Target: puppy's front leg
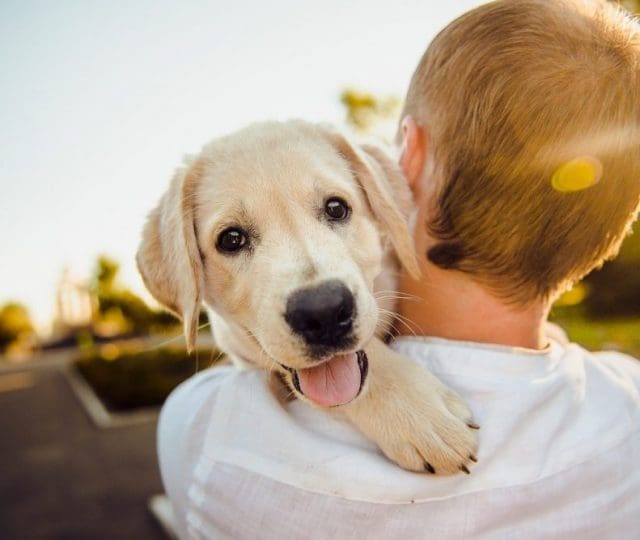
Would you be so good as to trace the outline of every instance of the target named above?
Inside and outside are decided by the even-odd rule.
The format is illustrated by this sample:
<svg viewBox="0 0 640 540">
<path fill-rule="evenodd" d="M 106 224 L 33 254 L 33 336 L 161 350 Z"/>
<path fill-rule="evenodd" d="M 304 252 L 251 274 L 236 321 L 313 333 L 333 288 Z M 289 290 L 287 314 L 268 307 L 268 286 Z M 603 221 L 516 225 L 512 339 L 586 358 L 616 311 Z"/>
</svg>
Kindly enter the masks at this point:
<svg viewBox="0 0 640 540">
<path fill-rule="evenodd" d="M 408 470 L 443 474 L 452 474 L 460 471 L 467 472 L 470 461 L 475 461 L 477 442 L 470 410 L 461 398 L 428 371 L 413 361 L 396 353 L 376 338 L 365 349 L 369 362 L 369 372 L 366 386 L 359 397 L 341 408 L 350 420 L 367 436 L 374 441 L 389 458 Z"/>
</svg>

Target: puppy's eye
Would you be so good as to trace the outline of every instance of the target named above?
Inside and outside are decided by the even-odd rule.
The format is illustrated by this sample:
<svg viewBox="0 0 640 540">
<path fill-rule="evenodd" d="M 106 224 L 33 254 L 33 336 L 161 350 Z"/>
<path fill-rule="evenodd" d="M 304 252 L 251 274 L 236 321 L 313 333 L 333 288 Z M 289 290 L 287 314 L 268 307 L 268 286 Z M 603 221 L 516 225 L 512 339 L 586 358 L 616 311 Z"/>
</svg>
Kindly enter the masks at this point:
<svg viewBox="0 0 640 540">
<path fill-rule="evenodd" d="M 330 221 L 342 221 L 348 218 L 350 214 L 351 209 L 344 200 L 338 197 L 332 197 L 326 201 L 325 206 L 325 212 L 328 217 Z"/>
<path fill-rule="evenodd" d="M 219 252 L 228 254 L 237 252 L 247 245 L 248 241 L 247 235 L 243 230 L 236 228 L 227 228 L 218 237 L 216 243 L 216 247 Z"/>
</svg>

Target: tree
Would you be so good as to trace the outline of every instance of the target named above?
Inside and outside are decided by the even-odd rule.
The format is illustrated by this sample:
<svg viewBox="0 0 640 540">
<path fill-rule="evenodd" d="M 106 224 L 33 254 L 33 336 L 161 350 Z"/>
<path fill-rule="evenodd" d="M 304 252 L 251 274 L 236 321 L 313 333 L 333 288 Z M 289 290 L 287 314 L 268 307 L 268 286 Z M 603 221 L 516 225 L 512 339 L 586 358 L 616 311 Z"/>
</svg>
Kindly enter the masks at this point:
<svg viewBox="0 0 640 540">
<path fill-rule="evenodd" d="M 15 302 L 10 302 L 0 308 L 0 352 L 5 352 L 12 344 L 28 342 L 34 337 L 35 333 L 28 311 L 23 305 Z"/>
<path fill-rule="evenodd" d="M 114 290 L 115 279 L 119 270 L 119 264 L 115 261 L 104 255 L 97 258 L 95 276 L 95 281 L 98 291 L 107 292 Z"/>
<path fill-rule="evenodd" d="M 389 138 L 389 131 L 395 129 L 395 122 L 400 111 L 401 101 L 397 96 L 377 96 L 369 92 L 348 88 L 343 91 L 340 97 L 340 101 L 346 110 L 346 122 L 354 131 L 369 135 L 374 134 L 384 138 Z"/>
<path fill-rule="evenodd" d="M 97 312 L 95 316 L 94 325 L 108 334 L 121 334 L 128 333 L 143 334 L 154 330 L 173 329 L 179 323 L 174 316 L 166 312 L 152 309 L 139 297 L 132 292 L 117 283 L 117 277 L 119 270 L 119 263 L 104 255 L 99 257 L 97 261 L 91 286 L 97 300 Z"/>
</svg>

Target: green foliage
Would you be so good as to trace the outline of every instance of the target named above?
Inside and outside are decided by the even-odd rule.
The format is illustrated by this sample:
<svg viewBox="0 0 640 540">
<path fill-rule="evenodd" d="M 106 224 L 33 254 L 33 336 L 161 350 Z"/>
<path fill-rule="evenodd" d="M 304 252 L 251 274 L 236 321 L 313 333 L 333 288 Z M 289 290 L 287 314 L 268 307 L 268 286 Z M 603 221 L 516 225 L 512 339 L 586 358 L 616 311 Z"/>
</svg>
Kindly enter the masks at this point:
<svg viewBox="0 0 640 540">
<path fill-rule="evenodd" d="M 601 269 L 590 274 L 585 280 L 589 290 L 584 303 L 588 315 L 595 318 L 629 316 L 640 317 L 640 222 L 636 222 L 633 233 L 624 242 L 619 256 L 613 260 L 606 263 Z"/>
<path fill-rule="evenodd" d="M 602 320 L 594 320 L 584 316 L 579 310 L 574 309 L 554 308 L 550 318 L 554 322 L 560 325 L 567 333 L 570 340 L 581 345 L 587 349 L 595 351 L 615 349 L 631 355 L 636 358 L 640 358 L 640 317 L 630 318 L 621 318 Z"/>
<path fill-rule="evenodd" d="M 5 351 L 14 343 L 23 341 L 27 341 L 34 336 L 34 328 L 31 322 L 27 309 L 21 304 L 14 302 L 10 302 L 0 308 L 0 353 Z"/>
<path fill-rule="evenodd" d="M 128 289 L 118 285 L 117 280 L 119 266 L 117 262 L 105 255 L 98 258 L 91 286 L 98 302 L 97 315 L 97 324 L 109 325 L 118 333 L 134 333 L 141 334 L 175 328 L 180 322 L 170 313 L 151 309 L 144 301 Z"/>
<path fill-rule="evenodd" d="M 640 222 L 636 222 L 633 234 L 626 239 L 617 258 L 607 263 L 599 270 L 591 274 L 572 291 L 565 295 L 564 301 L 556 304 L 552 310 L 550 319 L 562 326 L 567 332 L 570 339 L 591 350 L 618 349 L 640 359 Z"/>
<path fill-rule="evenodd" d="M 377 125 L 384 122 L 395 121 L 399 113 L 401 101 L 397 96 L 377 96 L 371 93 L 358 90 L 351 88 L 343 90 L 340 100 L 346 110 L 346 120 L 348 125 L 356 131 L 369 134 L 375 129 Z"/>
<path fill-rule="evenodd" d="M 107 291 L 113 290 L 116 277 L 119 270 L 119 264 L 112 259 L 104 255 L 98 257 L 96 264 L 95 277 L 95 282 L 98 290 Z"/>
<path fill-rule="evenodd" d="M 76 359 L 75 366 L 94 389 L 96 393 L 108 408 L 115 410 L 123 410 L 161 405 L 172 390 L 178 385 L 196 372 L 209 367 L 219 360 L 221 356 L 217 351 L 207 350 L 200 350 L 190 356 L 182 349 L 162 348 L 143 352 L 121 351 L 111 344 L 103 347 L 99 352 Z"/>
</svg>

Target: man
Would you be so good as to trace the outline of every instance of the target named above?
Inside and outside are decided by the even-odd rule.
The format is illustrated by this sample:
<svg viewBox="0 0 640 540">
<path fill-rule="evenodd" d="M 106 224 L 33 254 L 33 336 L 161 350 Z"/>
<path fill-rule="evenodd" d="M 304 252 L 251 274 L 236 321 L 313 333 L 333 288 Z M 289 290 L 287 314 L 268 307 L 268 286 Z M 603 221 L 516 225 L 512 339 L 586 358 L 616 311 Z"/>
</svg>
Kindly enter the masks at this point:
<svg viewBox="0 0 640 540">
<path fill-rule="evenodd" d="M 173 502 L 181 536 L 215 538 L 634 538 L 640 529 L 640 475 L 635 464 L 640 457 L 640 367 L 632 359 L 616 353 L 591 354 L 580 347 L 548 338 L 544 328 L 550 305 L 560 292 L 617 252 L 640 203 L 640 28 L 611 5 L 598 1 L 500 0 L 475 9 L 444 28 L 427 50 L 411 81 L 400 131 L 401 166 L 416 198 L 415 240 L 424 276 L 417 282 L 404 275 L 401 289 L 412 297 L 401 302 L 400 313 L 422 337 L 399 337 L 392 347 L 422 364 L 465 397 L 481 427 L 479 461 L 470 476 L 430 477 L 403 471 L 384 459 L 373 446 L 338 417 L 295 403 L 284 409 L 267 390 L 263 372 L 216 369 L 193 378 L 172 395 L 164 409 L 159 429 L 160 462 L 166 487 Z"/>
</svg>

